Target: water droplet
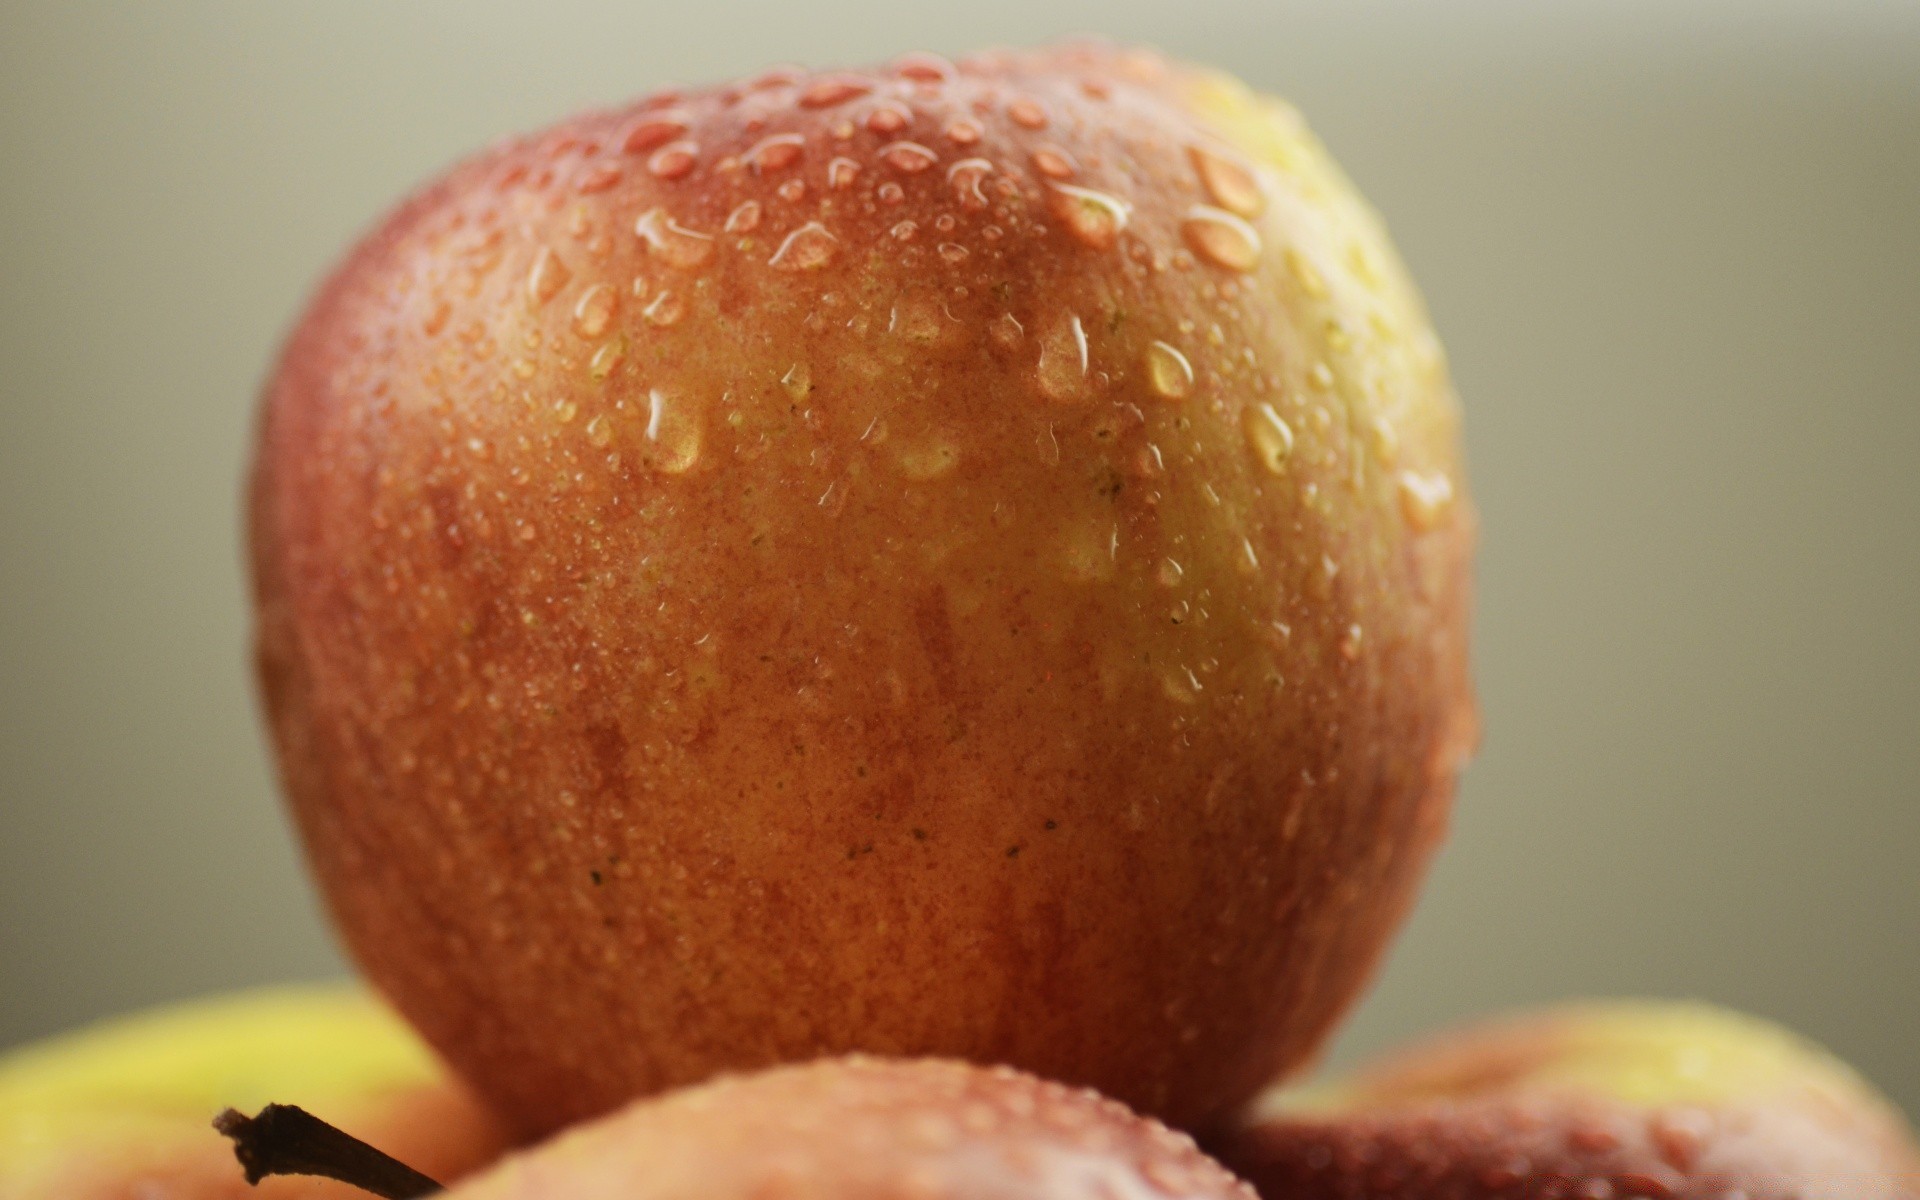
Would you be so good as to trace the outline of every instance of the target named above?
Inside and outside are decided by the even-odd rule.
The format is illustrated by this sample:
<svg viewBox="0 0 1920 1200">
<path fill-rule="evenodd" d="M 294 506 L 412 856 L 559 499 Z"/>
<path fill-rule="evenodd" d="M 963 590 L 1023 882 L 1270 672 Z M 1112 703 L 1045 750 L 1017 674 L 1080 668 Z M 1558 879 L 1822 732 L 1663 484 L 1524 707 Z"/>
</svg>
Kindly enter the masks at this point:
<svg viewBox="0 0 1920 1200">
<path fill-rule="evenodd" d="M 910 241 L 917 235 L 919 228 L 918 223 L 912 220 L 903 220 L 892 226 L 889 232 L 894 239 L 903 242 Z"/>
<path fill-rule="evenodd" d="M 804 137 L 796 132 L 772 135 L 761 140 L 746 152 L 747 161 L 756 174 L 763 174 L 784 169 L 798 162 L 804 153 Z"/>
<path fill-rule="evenodd" d="M 1073 532 L 1062 549 L 1066 576 L 1069 581 L 1079 583 L 1095 583 L 1112 579 L 1116 570 L 1118 530 L 1114 527 L 1102 525 L 1082 528 Z"/>
<path fill-rule="evenodd" d="M 896 59 L 892 65 L 893 72 L 903 78 L 925 83 L 936 83 L 948 81 L 956 76 L 957 72 L 952 64 L 940 56 L 927 52 L 911 52 Z"/>
<path fill-rule="evenodd" d="M 817 109 L 831 107 L 866 94 L 872 90 L 872 85 L 867 81 L 851 76 L 829 76 L 815 80 L 804 89 L 798 98 L 798 103 L 802 108 Z"/>
<path fill-rule="evenodd" d="M 648 210 L 637 219 L 634 232 L 648 245 L 649 251 L 671 265 L 684 268 L 696 267 L 707 261 L 713 253 L 713 239 L 711 235 L 699 233 L 673 222 L 661 207 Z"/>
<path fill-rule="evenodd" d="M 983 189 L 984 182 L 993 172 L 994 164 L 986 158 L 974 157 L 957 161 L 948 168 L 947 177 L 963 207 L 973 210 L 985 209 L 990 202 Z"/>
<path fill-rule="evenodd" d="M 601 161 L 589 165 L 582 170 L 575 180 L 575 190 L 581 194 L 594 194 L 611 189 L 622 177 L 624 169 L 618 162 Z"/>
<path fill-rule="evenodd" d="M 550 248 L 542 247 L 538 252 L 530 269 L 528 279 L 528 292 L 530 300 L 537 305 L 551 300 L 571 278 L 571 272 Z"/>
<path fill-rule="evenodd" d="M 911 112 L 903 106 L 891 101 L 884 101 L 874 107 L 865 120 L 865 124 L 869 131 L 884 136 L 891 136 L 906 128 L 911 118 Z"/>
<path fill-rule="evenodd" d="M 800 271 L 820 269 L 829 264 L 837 254 L 838 240 L 819 222 L 809 222 L 787 235 L 768 263 L 777 270 Z"/>
<path fill-rule="evenodd" d="M 679 180 L 689 175 L 697 163 L 698 146 L 690 141 L 675 141 L 656 150 L 648 160 L 648 171 L 658 178 L 670 181 Z"/>
<path fill-rule="evenodd" d="M 1335 382 L 1335 376 L 1330 367 L 1324 362 L 1315 362 L 1309 372 L 1309 380 L 1315 388 L 1325 391 L 1332 388 Z"/>
<path fill-rule="evenodd" d="M 1362 627 L 1358 624 L 1351 624 L 1344 633 L 1339 645 L 1341 656 L 1350 662 L 1358 658 L 1362 647 L 1364 632 Z"/>
<path fill-rule="evenodd" d="M 1110 248 L 1127 223 L 1130 209 L 1126 202 L 1106 193 L 1066 184 L 1054 184 L 1051 191 L 1050 206 L 1054 214 L 1075 238 L 1092 248 L 1102 250 Z"/>
<path fill-rule="evenodd" d="M 762 218 L 762 208 L 759 202 L 754 200 L 747 200 L 736 207 L 729 215 L 724 224 L 725 231 L 731 233 L 747 233 L 758 227 Z"/>
<path fill-rule="evenodd" d="M 989 326 L 989 334 L 993 341 L 1003 349 L 1010 349 L 1019 343 L 1024 335 L 1024 328 L 1011 313 L 1004 313 Z"/>
<path fill-rule="evenodd" d="M 1189 705 L 1196 704 L 1203 689 L 1200 682 L 1190 669 L 1177 667 L 1162 673 L 1161 680 L 1163 695 L 1177 703 Z"/>
<path fill-rule="evenodd" d="M 836 189 L 844 189 L 851 186 L 860 172 L 862 166 L 856 161 L 848 157 L 840 156 L 832 159 L 829 164 L 827 174 L 829 186 Z"/>
<path fill-rule="evenodd" d="M 610 284 L 598 283 L 587 289 L 581 296 L 575 307 L 573 319 L 573 328 L 576 334 L 587 339 L 597 338 L 605 332 L 610 323 L 618 301 L 617 293 Z"/>
<path fill-rule="evenodd" d="M 1376 414 L 1368 420 L 1367 426 L 1371 448 L 1379 462 L 1391 466 L 1398 457 L 1399 441 L 1397 431 L 1390 421 L 1383 415 Z"/>
<path fill-rule="evenodd" d="M 1244 218 L 1257 217 L 1264 207 L 1265 196 L 1251 167 L 1243 161 L 1222 151 L 1196 145 L 1188 151 L 1194 167 L 1209 195 L 1219 207 Z"/>
<path fill-rule="evenodd" d="M 876 191 L 876 195 L 882 203 L 890 205 L 897 205 L 903 202 L 905 195 L 904 190 L 898 183 L 888 182 L 880 186 Z"/>
<path fill-rule="evenodd" d="M 701 446 L 701 430 L 697 419 L 677 401 L 670 401 L 660 390 L 649 391 L 649 408 L 645 436 L 650 445 L 646 459 L 655 469 L 667 474 L 680 474 L 690 469 L 698 460 Z"/>
<path fill-rule="evenodd" d="M 792 365 L 780 380 L 782 386 L 791 398 L 797 401 L 805 399 L 811 391 L 811 382 L 810 367 L 804 361 Z"/>
<path fill-rule="evenodd" d="M 642 315 L 649 323 L 659 327 L 668 327 L 677 323 L 685 313 L 684 301 L 677 294 L 664 289 L 645 308 Z"/>
<path fill-rule="evenodd" d="M 1261 463 L 1269 472 L 1277 475 L 1283 473 L 1294 444 L 1293 430 L 1269 403 L 1248 406 L 1242 413 L 1242 427 L 1248 442 Z"/>
<path fill-rule="evenodd" d="M 1078 315 L 1070 315 L 1054 325 L 1042 338 L 1037 371 L 1037 382 L 1042 393 L 1051 399 L 1064 402 L 1083 398 L 1087 389 L 1087 375 L 1089 359 L 1087 337 Z"/>
<path fill-rule="evenodd" d="M 578 413 L 578 405 L 570 399 L 562 399 L 555 402 L 553 408 L 556 420 L 562 424 L 571 423 L 576 417 Z"/>
<path fill-rule="evenodd" d="M 1050 423 L 1036 435 L 1036 444 L 1041 461 L 1049 467 L 1057 466 L 1061 460 L 1061 453 L 1054 427 Z"/>
<path fill-rule="evenodd" d="M 1036 102 L 1027 98 L 1020 98 L 1011 102 L 1007 108 L 1008 117 L 1016 124 L 1030 130 L 1039 130 L 1045 128 L 1048 123 L 1047 112 Z"/>
<path fill-rule="evenodd" d="M 610 444 L 613 432 L 611 423 L 605 414 L 600 414 L 591 419 L 586 426 L 586 432 L 590 442 L 595 446 L 603 448 Z"/>
<path fill-rule="evenodd" d="M 1454 498 L 1454 490 L 1450 478 L 1443 473 L 1422 473 L 1409 470 L 1400 472 L 1397 479 L 1403 514 L 1411 526 L 1420 531 L 1430 530 L 1436 526 L 1451 505 Z"/>
<path fill-rule="evenodd" d="M 643 117 L 630 129 L 623 140 L 623 148 L 627 153 L 638 154 L 654 150 L 683 136 L 689 128 L 687 120 L 681 114 L 655 113 Z"/>
<path fill-rule="evenodd" d="M 1163 587 L 1172 588 L 1177 586 L 1181 583 L 1184 576 L 1184 568 L 1175 560 L 1169 557 L 1163 559 L 1156 569 L 1156 580 Z"/>
<path fill-rule="evenodd" d="M 1194 380 L 1194 374 L 1190 362 L 1182 352 L 1166 342 L 1152 341 L 1146 350 L 1146 364 L 1148 381 L 1154 393 L 1165 399 L 1176 400 L 1184 398 L 1190 394 Z"/>
<path fill-rule="evenodd" d="M 1031 160 L 1036 170 L 1046 178 L 1057 181 L 1072 178 L 1077 171 L 1077 165 L 1071 156 L 1056 146 L 1041 146 L 1032 153 Z"/>
<path fill-rule="evenodd" d="M 950 122 L 944 131 L 946 137 L 958 146 L 969 147 L 979 143 L 983 132 L 978 123 L 966 118 L 957 118 Z"/>
<path fill-rule="evenodd" d="M 878 151 L 879 158 L 889 166 L 903 173 L 917 173 L 935 165 L 938 159 L 934 151 L 918 143 L 904 140 L 890 143 Z"/>
<path fill-rule="evenodd" d="M 806 194 L 806 184 L 800 178 L 791 178 L 781 183 L 776 190 L 778 195 L 781 199 L 790 203 L 797 202 Z"/>
<path fill-rule="evenodd" d="M 901 473 L 910 480 L 917 482 L 927 482 L 950 475 L 959 465 L 960 453 L 958 447 L 943 439 L 936 439 L 919 445 L 903 446 L 898 453 L 898 462 Z"/>
<path fill-rule="evenodd" d="M 594 354 L 589 363 L 589 374 L 595 381 L 603 381 L 610 376 L 624 358 L 625 350 L 625 338 L 620 338 L 602 345 Z"/>
<path fill-rule="evenodd" d="M 1260 238 L 1254 228 L 1239 217 L 1225 210 L 1197 204 L 1191 208 L 1182 224 L 1183 236 L 1196 255 L 1218 266 L 1237 271 L 1250 271 L 1258 262 L 1261 250 Z"/>
<path fill-rule="evenodd" d="M 942 242 L 937 248 L 937 252 L 945 262 L 956 265 L 966 260 L 969 256 L 969 252 L 965 246 L 951 242 Z"/>
<path fill-rule="evenodd" d="M 1300 286 L 1304 294 L 1313 299 L 1320 300 L 1328 297 L 1328 289 L 1323 276 L 1295 247 L 1288 247 L 1284 252 L 1283 257 L 1289 272 Z"/>
<path fill-rule="evenodd" d="M 1253 544 L 1249 539 L 1242 537 L 1241 542 L 1242 553 L 1237 564 L 1243 574 L 1251 575 L 1257 572 L 1259 568 L 1259 560 Z"/>
</svg>

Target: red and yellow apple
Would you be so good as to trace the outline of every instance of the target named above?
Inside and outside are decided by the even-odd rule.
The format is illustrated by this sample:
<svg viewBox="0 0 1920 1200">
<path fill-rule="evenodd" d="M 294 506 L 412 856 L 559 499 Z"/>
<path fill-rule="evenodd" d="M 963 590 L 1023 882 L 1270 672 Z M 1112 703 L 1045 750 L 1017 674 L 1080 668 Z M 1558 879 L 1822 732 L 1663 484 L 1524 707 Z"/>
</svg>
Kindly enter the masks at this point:
<svg viewBox="0 0 1920 1200">
<path fill-rule="evenodd" d="M 1452 1032 L 1400 1051 L 1349 1079 L 1307 1089 L 1276 1091 L 1253 1105 L 1241 1129 L 1219 1144 L 1223 1158 L 1270 1200 L 1332 1200 L 1364 1195 L 1382 1200 L 1494 1200 L 1501 1197 L 1565 1197 L 1581 1200 L 1907 1200 L 1920 1196 L 1920 1149 L 1898 1111 L 1841 1061 L 1782 1029 L 1751 1017 L 1693 1004 L 1615 1002 L 1564 1007 Z"/>
<path fill-rule="evenodd" d="M 209 1123 L 225 1105 L 302 1104 L 338 1126 L 442 1180 L 455 1178 L 496 1157 L 505 1144 L 499 1127 L 441 1067 L 405 1024 L 358 989 L 304 986 L 246 992 L 130 1017 L 12 1051 L 0 1058 L 0 1199 L 9 1200 L 236 1200 L 250 1193 L 228 1144 Z M 362 1193 L 341 1183 L 312 1178 L 279 1178 L 262 1185 L 262 1200 L 364 1200 Z"/>
<path fill-rule="evenodd" d="M 1138 52 L 1078 46 L 817 74 L 789 71 L 589 114 L 492 149 L 421 189 L 350 253 L 300 318 L 265 394 L 250 501 L 259 669 L 286 791 L 337 924 L 366 973 L 447 1059 L 525 1132 L 542 1131 L 717 1072 L 853 1050 L 1002 1062 L 1099 1089 L 1185 1127 L 1205 1127 L 1312 1052 L 1364 982 L 1438 843 L 1476 720 L 1465 667 L 1471 515 L 1457 447 L 1457 405 L 1422 305 L 1376 218 L 1290 108 L 1227 77 Z"/>
<path fill-rule="evenodd" d="M 787 1067 L 720 1080 L 640 1102 L 503 1161 L 449 1192 L 449 1200 L 1177 1200 L 1255 1200 L 1249 1188 L 1199 1151 L 1190 1139 L 1096 1094 L 1043 1081 L 1005 1068 L 988 1069 L 946 1061 L 890 1061 L 855 1057 Z"/>
</svg>

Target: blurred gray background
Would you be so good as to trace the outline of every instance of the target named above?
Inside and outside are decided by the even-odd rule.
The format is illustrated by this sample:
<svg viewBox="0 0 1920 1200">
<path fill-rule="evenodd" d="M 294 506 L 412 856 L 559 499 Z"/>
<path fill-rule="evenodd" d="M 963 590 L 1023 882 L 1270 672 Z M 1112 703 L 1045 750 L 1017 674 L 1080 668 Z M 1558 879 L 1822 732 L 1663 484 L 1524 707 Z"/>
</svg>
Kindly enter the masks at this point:
<svg viewBox="0 0 1920 1200">
<path fill-rule="evenodd" d="M 1429 297 L 1467 405 L 1470 470 L 1484 520 L 1477 654 L 1488 735 L 1422 906 L 1336 1058 L 1478 1011 L 1588 993 L 1704 996 L 1781 1019 L 1828 1043 L 1920 1113 L 1920 4 L 1909 0 L 1447 0 L 1306 5 L 1253 0 L 655 3 L 15 3 L 0 38 L 0 1045 L 203 989 L 341 972 L 276 805 L 249 690 L 236 506 L 255 387 L 309 286 L 355 234 L 422 176 L 495 136 L 674 81 L 710 81 L 785 60 L 820 66 L 1095 31 L 1216 63 L 1296 100 L 1387 218 Z"/>
</svg>

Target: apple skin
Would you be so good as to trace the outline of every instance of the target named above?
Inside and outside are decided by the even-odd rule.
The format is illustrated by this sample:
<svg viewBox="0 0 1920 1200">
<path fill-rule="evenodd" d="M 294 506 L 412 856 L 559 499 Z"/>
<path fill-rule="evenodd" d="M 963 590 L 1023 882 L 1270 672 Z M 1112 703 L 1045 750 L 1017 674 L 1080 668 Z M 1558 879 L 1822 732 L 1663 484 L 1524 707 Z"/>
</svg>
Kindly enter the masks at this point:
<svg viewBox="0 0 1920 1200">
<path fill-rule="evenodd" d="M 1920 1195 L 1920 1152 L 1899 1112 L 1845 1064 L 1780 1028 L 1755 1018 L 1692 1003 L 1614 1002 L 1566 1006 L 1453 1032 L 1401 1050 L 1349 1080 L 1295 1091 L 1279 1090 L 1254 1104 L 1242 1129 L 1216 1146 L 1223 1158 L 1270 1200 L 1329 1200 L 1363 1195 L 1378 1200 L 1493 1200 L 1500 1197 L 1645 1198 L 1656 1200 L 1913 1200 Z"/>
<path fill-rule="evenodd" d="M 1186 1129 L 1205 1127 L 1311 1053 L 1357 993 L 1412 900 L 1476 731 L 1465 653 L 1472 520 L 1457 450 L 1458 408 L 1427 316 L 1377 220 L 1289 108 L 1225 77 L 1139 52 L 1084 46 L 821 75 L 776 72 L 742 85 L 654 97 L 495 147 L 424 188 L 350 253 L 300 320 L 266 390 L 250 502 L 259 673 L 285 788 L 337 925 L 365 972 L 457 1070 L 529 1134 L 717 1073 L 852 1051 L 1003 1062 L 1103 1091 Z"/>
<path fill-rule="evenodd" d="M 947 1061 L 870 1059 L 854 1056 L 726 1078 L 640 1102 L 507 1159 L 449 1192 L 449 1200 L 954 1200 L 1256 1200 L 1248 1186 L 1199 1151 L 1190 1139 L 1092 1092 L 1051 1083 L 1005 1068 L 984 1068 Z"/>
<path fill-rule="evenodd" d="M 28 1200 L 364 1200 L 365 1193 L 327 1179 L 282 1177 L 265 1180 L 257 1190 L 247 1186 L 230 1144 L 211 1127 L 212 1116 L 231 1104 L 252 1110 L 270 1102 L 295 1103 L 440 1180 L 452 1180 L 496 1158 L 506 1144 L 501 1128 L 438 1064 L 405 1024 L 358 988 L 304 985 L 242 992 L 132 1016 L 10 1051 L 0 1058 L 0 1199 Z"/>
</svg>

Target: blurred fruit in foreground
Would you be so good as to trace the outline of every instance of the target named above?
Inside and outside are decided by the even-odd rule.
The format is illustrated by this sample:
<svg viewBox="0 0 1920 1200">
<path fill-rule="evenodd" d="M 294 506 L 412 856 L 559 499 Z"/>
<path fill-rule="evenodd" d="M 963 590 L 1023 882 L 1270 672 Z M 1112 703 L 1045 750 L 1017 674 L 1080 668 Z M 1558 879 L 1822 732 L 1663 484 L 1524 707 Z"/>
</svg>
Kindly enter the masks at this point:
<svg viewBox="0 0 1920 1200">
<path fill-rule="evenodd" d="M 1909 1200 L 1920 1195 L 1920 1155 L 1900 1115 L 1849 1068 L 1811 1044 L 1758 1019 L 1697 1005 L 1621 1002 L 1572 1006 L 1450 1033 L 1397 1053 L 1345 1082 L 1271 1095 L 1255 1105 L 1244 1128 L 1224 1145 L 1222 1156 L 1271 1200 L 1371 1197 L 1380 1200 L 1474 1200 L 1485 1197 L 1653 1198 L 1657 1200 Z"/>
<path fill-rule="evenodd" d="M 456 1177 L 495 1157 L 504 1143 L 490 1120 L 443 1073 L 417 1038 L 386 1010 L 355 989 L 315 987 L 246 992 L 129 1017 L 12 1051 L 0 1059 L 0 1200 L 230 1200 L 247 1195 L 265 1200 L 365 1200 L 357 1189 L 317 1179 L 274 1179 L 255 1192 L 242 1179 L 230 1146 L 208 1123 L 225 1105 L 289 1101 L 305 1104 L 342 1128 L 443 1179 Z"/>
<path fill-rule="evenodd" d="M 1014 1072 L 939 1061 L 852 1059 L 829 1060 L 730 1078 L 642 1102 L 509 1159 L 449 1194 L 463 1200 L 993 1200 L 1255 1200 L 1248 1188 L 1178 1134 L 1105 1098 Z"/>
<path fill-rule="evenodd" d="M 1224 1115 L 1313 1050 L 1358 991 L 1414 896 L 1475 729 L 1465 663 L 1471 516 L 1457 453 L 1457 406 L 1427 316 L 1378 222 L 1291 109 L 1226 77 L 1137 52 L 1076 47 L 818 74 L 788 72 L 585 116 L 486 153 L 424 189 L 354 251 L 301 318 L 265 398 L 251 505 L 260 671 L 285 784 L 334 915 L 365 971 L 457 1069 L 530 1132 L 717 1072 L 853 1050 L 1004 1062 L 1103 1091 L 1190 1129 Z"/>
</svg>

